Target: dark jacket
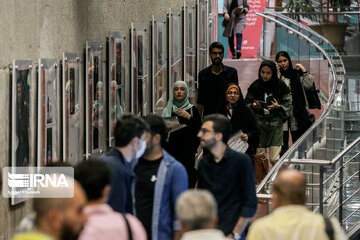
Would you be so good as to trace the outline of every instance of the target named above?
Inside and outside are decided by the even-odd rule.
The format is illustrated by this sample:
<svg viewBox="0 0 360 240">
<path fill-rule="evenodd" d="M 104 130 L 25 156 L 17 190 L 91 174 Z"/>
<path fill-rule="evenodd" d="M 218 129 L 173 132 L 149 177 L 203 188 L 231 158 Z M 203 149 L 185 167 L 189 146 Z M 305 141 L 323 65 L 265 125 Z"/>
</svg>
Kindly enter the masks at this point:
<svg viewBox="0 0 360 240">
<path fill-rule="evenodd" d="M 254 154 L 259 144 L 259 140 L 260 128 L 257 119 L 253 110 L 246 105 L 243 99 L 239 99 L 239 100 L 234 109 L 230 120 L 232 125 L 232 134 L 240 130 L 248 135 L 248 141 L 249 147 L 246 152 L 251 156 Z M 227 105 L 225 100 L 219 105 L 218 112 L 226 116 L 227 116 Z"/>
<path fill-rule="evenodd" d="M 196 180 L 194 175 L 196 175 L 194 167 L 195 163 L 195 154 L 199 145 L 199 140 L 197 136 L 199 130 L 201 125 L 201 121 L 199 113 L 196 107 L 194 106 L 190 109 L 186 111 L 192 115 L 192 116 L 189 120 L 180 116 L 178 119 L 180 124 L 184 124 L 187 126 L 171 133 L 170 133 L 169 137 L 168 142 L 165 143 L 164 148 L 177 160 L 184 165 L 187 171 L 189 178 L 189 186 L 193 188 Z M 172 116 L 177 116 L 177 113 L 172 113 Z"/>
<path fill-rule="evenodd" d="M 116 211 L 122 213 L 129 213 L 133 214 L 132 192 L 132 188 L 135 179 L 135 175 L 131 167 L 131 164 L 127 162 L 121 152 L 115 148 L 112 148 L 109 152 L 99 157 L 107 163 L 111 170 L 111 178 L 110 187 L 111 187 L 107 203 Z"/>
<path fill-rule="evenodd" d="M 238 85 L 238 76 L 237 71 L 235 68 L 223 65 L 223 71 L 218 75 L 211 73 L 211 66 L 204 69 L 199 72 L 198 81 L 199 85 L 198 90 L 198 96 L 197 103 L 204 106 L 203 115 L 204 116 L 211 114 L 216 113 L 217 108 L 219 103 L 223 97 L 227 85 L 231 83 Z"/>
</svg>

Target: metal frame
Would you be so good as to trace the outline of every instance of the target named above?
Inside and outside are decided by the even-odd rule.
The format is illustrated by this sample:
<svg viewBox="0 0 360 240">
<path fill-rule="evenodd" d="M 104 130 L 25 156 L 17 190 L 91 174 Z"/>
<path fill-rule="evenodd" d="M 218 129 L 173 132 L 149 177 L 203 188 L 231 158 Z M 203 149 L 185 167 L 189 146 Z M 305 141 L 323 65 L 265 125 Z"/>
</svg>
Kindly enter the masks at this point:
<svg viewBox="0 0 360 240">
<path fill-rule="evenodd" d="M 277 24 L 281 26 L 291 30 L 295 33 L 301 36 L 321 51 L 329 63 L 331 69 L 331 73 L 333 77 L 333 79 L 337 79 L 330 94 L 329 93 L 329 98 L 328 102 L 323 111 L 321 115 L 311 127 L 297 140 L 281 158 L 273 167 L 263 181 L 258 185 L 257 189 L 257 193 L 260 193 L 264 186 L 266 182 L 275 177 L 274 173 L 276 173 L 280 168 L 285 159 L 289 156 L 292 151 L 296 149 L 301 143 L 314 129 L 318 127 L 321 122 L 325 119 L 331 109 L 338 94 L 341 90 L 336 89 L 341 89 L 344 81 L 344 79 L 340 80 L 336 74 L 335 67 L 330 57 L 327 52 L 323 49 L 314 41 L 303 33 L 300 32 L 292 28 L 284 23 L 279 21 L 274 18 L 267 15 L 263 13 L 256 13 L 256 14 Z M 302 29 L 307 30 L 305 27 L 301 27 Z M 318 37 L 317 34 L 314 33 L 315 36 Z"/>
<path fill-rule="evenodd" d="M 183 80 L 183 26 L 182 11 L 179 9 L 169 9 L 168 17 L 169 21 L 168 29 L 169 39 L 169 78 L 169 90 L 175 82 L 179 80 Z"/>
<path fill-rule="evenodd" d="M 140 116 L 144 116 L 150 112 L 151 103 L 150 92 L 149 68 L 148 55 L 148 46 L 147 25 L 143 23 L 131 23 L 131 29 L 130 50 L 131 58 L 130 56 L 131 82 L 131 112 L 136 115 Z M 141 96 L 138 94 L 139 86 L 140 81 L 141 83 Z M 142 46 L 138 46 L 140 37 L 142 38 L 141 45 Z M 139 69 L 139 63 L 143 64 L 140 65 L 141 69 Z M 139 50 L 141 51 L 139 56 Z M 138 59 L 140 55 L 141 59 Z M 141 75 L 138 74 L 141 73 Z"/>
<path fill-rule="evenodd" d="M 127 68 L 125 63 L 126 39 L 126 33 L 121 31 L 111 31 L 108 38 L 108 47 L 107 51 L 108 61 L 108 77 L 107 81 L 108 95 L 107 99 L 108 105 L 108 144 L 110 147 L 115 145 L 114 144 L 113 128 L 116 122 L 124 112 L 128 111 L 128 107 L 126 103 L 125 89 L 128 84 L 126 77 Z"/>
<path fill-rule="evenodd" d="M 103 84 L 102 95 L 100 101 L 96 103 L 95 96 L 96 98 L 96 93 L 94 94 L 96 87 L 94 82 L 95 74 L 96 72 L 97 76 L 97 84 L 100 82 L 104 83 L 103 78 L 103 42 L 86 42 L 85 67 L 85 76 L 86 74 L 85 88 L 85 154 L 87 160 L 92 154 L 99 155 L 104 151 L 104 138 L 103 134 L 105 131 L 99 129 L 97 133 L 98 139 L 98 145 L 96 149 L 94 146 L 95 144 L 93 140 L 95 133 L 93 130 L 95 123 L 93 123 L 93 118 L 95 118 L 95 113 L 97 116 L 97 122 L 98 126 L 102 126 L 104 128 L 103 124 L 105 123 L 105 113 L 104 109 L 105 99 L 105 84 Z M 99 110 L 96 114 L 93 108 L 94 107 Z M 96 61 L 98 65 L 96 68 Z"/>
<path fill-rule="evenodd" d="M 81 158 L 79 150 L 80 150 L 81 140 L 81 134 L 80 130 L 82 115 L 83 111 L 80 99 L 80 88 L 81 84 L 80 73 L 80 59 L 79 54 L 75 53 L 70 53 L 64 52 L 62 59 L 62 148 L 63 154 L 62 152 L 63 161 L 68 162 L 72 164 L 76 164 Z"/>
<path fill-rule="evenodd" d="M 38 123 L 37 160 L 37 166 L 40 167 L 44 166 L 48 164 L 48 159 L 55 162 L 59 159 L 59 155 L 58 148 L 59 144 L 57 144 L 58 139 L 59 127 L 58 118 L 59 114 L 58 101 L 59 98 L 58 93 L 58 65 L 56 59 L 39 59 L 38 76 L 38 120 L 37 118 Z M 51 152 L 48 148 L 49 140 L 48 142 L 49 133 L 51 133 Z M 52 93 L 56 95 L 51 98 L 49 91 L 52 87 Z M 51 156 L 48 155 L 50 152 Z"/>
<path fill-rule="evenodd" d="M 154 114 L 161 115 L 163 111 L 166 106 L 168 99 L 168 70 L 167 53 L 168 55 L 167 47 L 167 24 L 166 17 L 153 16 L 152 21 L 152 42 L 151 40 L 152 66 L 151 68 L 152 72 L 152 111 Z M 162 30 L 162 34 L 159 34 L 159 28 L 163 29 Z"/>
<path fill-rule="evenodd" d="M 32 106 L 33 106 L 31 93 L 32 81 L 32 60 L 13 60 L 12 67 L 11 99 L 11 114 L 10 118 L 11 132 L 10 136 L 11 140 L 10 146 L 11 146 L 10 154 L 11 154 L 9 166 L 11 166 L 11 172 L 15 175 L 16 171 L 15 167 L 22 167 L 31 166 L 32 161 L 33 161 L 31 153 L 33 148 L 32 144 L 32 137 L 34 133 L 33 129 L 31 128 L 32 124 Z M 24 97 L 29 101 L 22 106 L 28 109 L 24 112 L 27 116 L 25 117 L 26 123 L 20 122 L 22 123 L 17 124 L 19 120 L 17 117 L 17 111 L 21 111 L 21 109 L 18 105 L 18 90 L 20 90 L 22 95 L 20 96 L 28 95 L 28 97 Z M 25 149 L 28 148 L 27 157 L 28 157 L 26 165 L 18 165 L 18 160 L 17 151 L 19 147 L 24 147 L 24 143 L 25 145 Z M 28 137 L 27 135 L 27 144 L 25 138 L 25 143 L 20 141 L 17 132 L 17 126 L 19 129 L 21 124 L 23 128 L 25 124 Z M 11 206 L 19 203 L 25 201 L 25 198 L 20 198 L 13 197 L 11 200 Z M 23 89 L 25 88 L 18 89 L 18 79 L 27 83 L 29 89 Z M 26 79 L 22 79 L 21 72 L 19 71 L 28 71 Z M 18 131 L 20 132 L 20 128 Z"/>
<path fill-rule="evenodd" d="M 197 73 L 198 73 L 203 69 L 207 67 L 208 67 L 209 59 L 208 49 L 209 41 L 208 36 L 209 36 L 207 27 L 199 27 L 202 26 L 207 26 L 208 20 L 209 22 L 208 9 L 208 1 L 206 0 L 197 0 Z"/>
<path fill-rule="evenodd" d="M 195 98 L 196 84 L 195 85 L 196 77 L 196 37 L 196 7 L 194 2 L 184 1 L 184 11 L 183 16 L 184 22 L 183 27 L 184 25 L 184 58 L 183 56 L 184 62 L 184 81 L 188 84 L 189 88 L 189 98 Z"/>
</svg>

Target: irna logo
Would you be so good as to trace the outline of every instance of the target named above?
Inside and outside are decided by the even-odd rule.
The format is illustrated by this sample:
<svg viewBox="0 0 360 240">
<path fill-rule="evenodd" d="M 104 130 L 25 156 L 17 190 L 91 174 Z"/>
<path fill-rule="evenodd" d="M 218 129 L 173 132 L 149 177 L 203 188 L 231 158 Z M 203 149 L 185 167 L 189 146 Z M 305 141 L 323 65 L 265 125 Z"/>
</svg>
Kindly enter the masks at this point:
<svg viewBox="0 0 360 240">
<path fill-rule="evenodd" d="M 51 186 L 54 187 L 69 187 L 69 185 L 64 174 L 12 174 L 8 172 L 8 186 L 11 188 L 26 188 L 47 187 Z"/>
</svg>

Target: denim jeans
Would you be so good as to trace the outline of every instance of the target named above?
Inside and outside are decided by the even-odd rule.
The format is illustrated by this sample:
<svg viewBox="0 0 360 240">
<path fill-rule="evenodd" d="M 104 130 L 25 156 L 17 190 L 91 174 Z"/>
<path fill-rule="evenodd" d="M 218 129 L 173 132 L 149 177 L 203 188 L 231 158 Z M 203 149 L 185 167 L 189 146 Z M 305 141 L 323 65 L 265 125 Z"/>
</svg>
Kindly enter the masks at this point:
<svg viewBox="0 0 360 240">
<path fill-rule="evenodd" d="M 236 49 L 237 51 L 241 51 L 242 41 L 242 33 L 237 33 L 236 36 Z M 232 37 L 228 37 L 229 44 L 230 50 L 233 53 L 235 53 L 234 42 L 234 35 L 230 36 Z"/>
</svg>

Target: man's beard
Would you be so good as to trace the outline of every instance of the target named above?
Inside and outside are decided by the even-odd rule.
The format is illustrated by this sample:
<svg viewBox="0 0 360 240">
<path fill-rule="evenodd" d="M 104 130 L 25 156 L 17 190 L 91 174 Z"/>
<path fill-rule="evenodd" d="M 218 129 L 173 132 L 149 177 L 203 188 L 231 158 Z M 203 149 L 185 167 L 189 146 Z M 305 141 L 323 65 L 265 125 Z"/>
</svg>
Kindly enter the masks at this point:
<svg viewBox="0 0 360 240">
<path fill-rule="evenodd" d="M 153 143 L 151 141 L 150 145 L 148 142 L 147 144 L 146 151 L 145 149 L 144 155 L 150 154 L 153 153 L 154 149 L 154 147 L 155 147 Z"/>
<path fill-rule="evenodd" d="M 61 240 L 77 240 L 83 228 L 78 232 L 74 232 L 70 224 L 69 224 L 65 221 L 62 226 L 61 233 Z"/>
<path fill-rule="evenodd" d="M 211 59 L 212 63 L 212 64 L 217 66 L 222 64 L 222 62 L 221 58 L 214 58 L 216 59 Z"/>
<path fill-rule="evenodd" d="M 216 144 L 216 140 L 215 137 L 212 139 L 208 139 L 210 140 L 205 141 L 205 143 L 203 147 L 204 148 L 210 151 L 212 149 L 213 149 Z"/>
</svg>

